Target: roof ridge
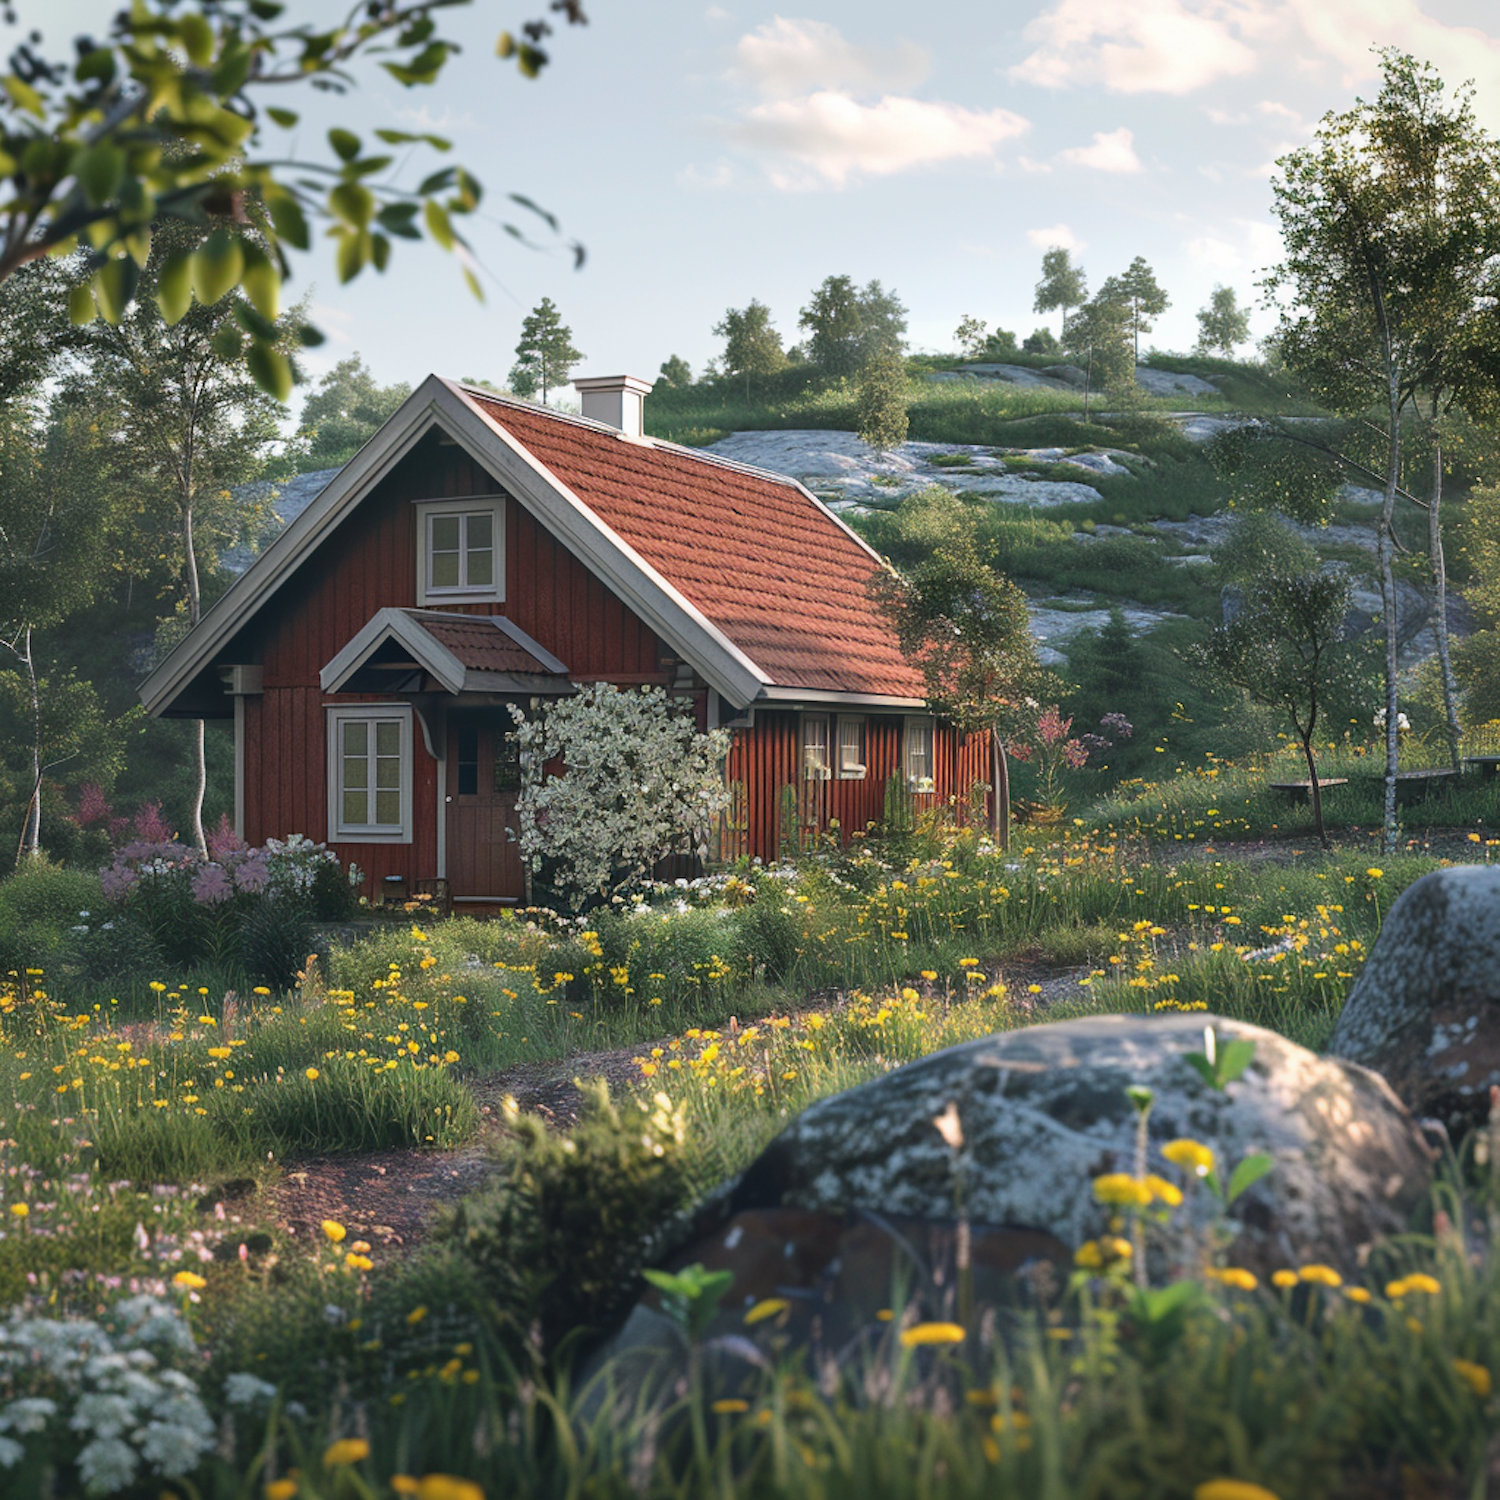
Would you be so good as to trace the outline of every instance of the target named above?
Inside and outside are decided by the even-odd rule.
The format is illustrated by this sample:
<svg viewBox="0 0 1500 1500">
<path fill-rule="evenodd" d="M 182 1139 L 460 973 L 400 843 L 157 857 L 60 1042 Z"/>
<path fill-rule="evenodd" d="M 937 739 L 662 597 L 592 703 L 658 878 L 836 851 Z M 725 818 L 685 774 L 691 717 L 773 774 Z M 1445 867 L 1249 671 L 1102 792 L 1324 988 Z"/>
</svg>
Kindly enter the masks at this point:
<svg viewBox="0 0 1500 1500">
<path fill-rule="evenodd" d="M 460 380 L 451 382 L 475 399 L 511 407 L 531 415 L 545 416 L 563 423 L 622 439 L 624 434 L 610 424 L 574 413 L 565 412 L 511 395 L 502 395 L 485 387 L 473 386 Z M 678 443 L 672 440 L 643 434 L 642 439 L 631 439 L 635 443 L 697 460 L 710 465 L 795 488 L 805 488 L 795 478 L 737 460 Z"/>
</svg>

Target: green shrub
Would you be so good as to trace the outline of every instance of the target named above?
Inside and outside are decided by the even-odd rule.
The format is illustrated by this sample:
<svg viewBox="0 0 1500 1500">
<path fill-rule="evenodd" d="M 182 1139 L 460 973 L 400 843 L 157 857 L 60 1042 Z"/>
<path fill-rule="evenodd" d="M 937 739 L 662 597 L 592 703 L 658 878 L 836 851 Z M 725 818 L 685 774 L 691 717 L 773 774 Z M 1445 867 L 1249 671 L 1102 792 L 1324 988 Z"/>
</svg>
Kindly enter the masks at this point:
<svg viewBox="0 0 1500 1500">
<path fill-rule="evenodd" d="M 556 1134 L 537 1116 L 515 1114 L 512 1137 L 498 1152 L 496 1184 L 464 1201 L 443 1221 L 439 1233 L 481 1271 L 488 1291 L 518 1341 L 538 1330 L 545 1351 L 554 1355 L 567 1339 L 592 1340 L 605 1333 L 639 1293 L 640 1274 L 685 1198 L 683 1115 L 665 1103 L 615 1102 L 602 1080 L 587 1086 L 581 1121 L 569 1135 Z"/>
<path fill-rule="evenodd" d="M 13 969 L 53 968 L 77 947 L 81 932 L 75 931 L 97 916 L 105 904 L 98 877 L 38 859 L 25 861 L 15 874 L 0 883 L 0 974 Z"/>
</svg>

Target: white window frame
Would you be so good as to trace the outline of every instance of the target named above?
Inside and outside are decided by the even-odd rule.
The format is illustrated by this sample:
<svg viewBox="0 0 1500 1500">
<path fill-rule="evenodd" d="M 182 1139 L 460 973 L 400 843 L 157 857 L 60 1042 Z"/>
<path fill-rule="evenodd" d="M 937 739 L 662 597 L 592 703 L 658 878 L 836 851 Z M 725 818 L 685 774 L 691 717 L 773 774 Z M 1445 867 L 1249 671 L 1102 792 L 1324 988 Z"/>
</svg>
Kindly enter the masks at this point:
<svg viewBox="0 0 1500 1500">
<path fill-rule="evenodd" d="M 908 716 L 904 722 L 903 745 L 903 772 L 908 790 L 914 793 L 924 794 L 935 791 L 935 765 L 936 737 L 935 720 L 929 716 Z M 914 771 L 912 761 L 913 739 L 915 731 L 924 731 L 926 736 L 926 772 L 921 777 Z"/>
<path fill-rule="evenodd" d="M 834 750 L 831 738 L 833 726 L 829 715 L 825 714 L 803 715 L 801 739 L 802 763 L 802 776 L 805 781 L 825 782 L 831 779 Z M 818 747 L 811 731 L 814 725 L 821 725 L 821 759 L 818 755 Z"/>
<path fill-rule="evenodd" d="M 503 495 L 452 500 L 437 499 L 417 501 L 417 565 L 416 596 L 418 605 L 458 602 L 503 602 L 505 573 L 505 500 Z M 467 517 L 486 513 L 491 519 L 492 559 L 492 584 L 472 587 L 464 583 L 451 587 L 436 587 L 431 584 L 431 530 L 435 520 L 456 517 L 460 519 L 463 542 L 467 542 Z M 459 553 L 461 573 L 467 568 L 467 546 L 462 545 Z"/>
<path fill-rule="evenodd" d="M 413 722 L 411 706 L 403 704 L 360 704 L 344 706 L 327 706 L 328 841 L 343 843 L 373 843 L 408 844 L 412 842 Z M 394 721 L 400 724 L 400 770 L 399 774 L 400 824 L 346 824 L 342 821 L 343 787 L 342 729 L 347 722 L 360 721 L 372 723 Z"/>
<path fill-rule="evenodd" d="M 866 720 L 864 716 L 842 715 L 837 717 L 836 738 L 834 743 L 835 775 L 837 780 L 865 780 L 867 773 L 867 760 L 868 752 Z M 856 765 L 846 765 L 844 753 L 844 732 L 846 726 L 854 726 L 857 730 L 861 756 L 866 759 Z"/>
</svg>

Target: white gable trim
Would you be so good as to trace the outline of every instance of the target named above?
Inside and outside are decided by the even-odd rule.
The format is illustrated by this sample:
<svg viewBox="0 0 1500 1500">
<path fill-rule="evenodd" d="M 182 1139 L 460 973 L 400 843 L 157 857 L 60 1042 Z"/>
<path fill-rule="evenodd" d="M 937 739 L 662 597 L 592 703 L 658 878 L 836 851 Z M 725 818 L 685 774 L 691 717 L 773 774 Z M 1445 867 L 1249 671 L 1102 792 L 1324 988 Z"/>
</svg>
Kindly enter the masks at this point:
<svg viewBox="0 0 1500 1500">
<path fill-rule="evenodd" d="M 456 694 L 462 689 L 466 672 L 464 664 L 450 651 L 430 635 L 401 608 L 389 607 L 380 609 L 320 672 L 320 685 L 325 693 L 337 693 L 370 654 L 388 639 L 395 639 L 407 650 L 414 660 L 449 692 Z"/>
<path fill-rule="evenodd" d="M 244 628 L 367 493 L 435 424 L 455 439 L 611 588 L 660 636 L 682 654 L 714 689 L 736 705 L 747 705 L 772 679 L 547 469 L 454 384 L 431 375 L 205 615 L 201 621 L 139 688 L 141 700 L 151 714 L 161 714 L 240 629 Z"/>
</svg>

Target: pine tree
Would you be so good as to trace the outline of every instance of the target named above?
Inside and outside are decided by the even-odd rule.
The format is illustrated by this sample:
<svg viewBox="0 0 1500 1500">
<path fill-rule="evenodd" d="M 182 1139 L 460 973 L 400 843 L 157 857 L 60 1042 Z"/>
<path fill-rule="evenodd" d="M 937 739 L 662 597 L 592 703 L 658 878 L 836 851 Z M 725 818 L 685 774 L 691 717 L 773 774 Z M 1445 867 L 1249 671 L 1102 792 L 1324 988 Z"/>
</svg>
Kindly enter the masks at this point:
<svg viewBox="0 0 1500 1500">
<path fill-rule="evenodd" d="M 572 331 L 561 322 L 560 313 L 550 298 L 544 297 L 523 321 L 520 339 L 515 350 L 517 361 L 509 376 L 511 388 L 524 397 L 532 397 L 539 389 L 543 405 L 547 403 L 550 392 L 567 382 L 573 368 L 587 357 L 572 344 Z"/>
</svg>

